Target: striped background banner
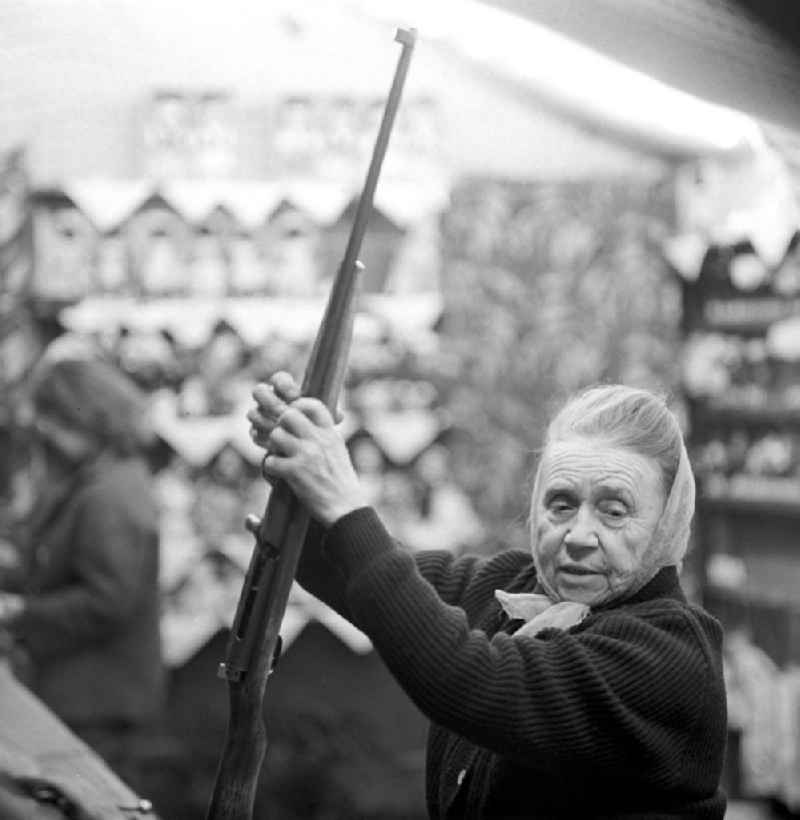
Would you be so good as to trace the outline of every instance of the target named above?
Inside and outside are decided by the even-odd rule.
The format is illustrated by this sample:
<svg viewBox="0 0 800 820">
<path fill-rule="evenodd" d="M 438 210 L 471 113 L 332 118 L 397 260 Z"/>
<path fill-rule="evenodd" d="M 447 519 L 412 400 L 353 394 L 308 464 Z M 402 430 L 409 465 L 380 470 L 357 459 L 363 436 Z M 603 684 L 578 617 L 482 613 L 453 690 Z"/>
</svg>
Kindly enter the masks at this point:
<svg viewBox="0 0 800 820">
<path fill-rule="evenodd" d="M 29 182 L 25 167 L 24 150 L 18 149 L 0 152 L 0 388 L 5 389 L 20 382 L 41 352 L 41 348 L 34 322 L 27 306 L 33 274 L 33 241 L 32 212 Z"/>
<path fill-rule="evenodd" d="M 23 149 L 16 149 L 0 153 L 0 295 L 5 301 L 18 299 L 26 295 L 32 278 L 33 265 L 32 214 L 29 182 L 25 169 Z"/>
</svg>

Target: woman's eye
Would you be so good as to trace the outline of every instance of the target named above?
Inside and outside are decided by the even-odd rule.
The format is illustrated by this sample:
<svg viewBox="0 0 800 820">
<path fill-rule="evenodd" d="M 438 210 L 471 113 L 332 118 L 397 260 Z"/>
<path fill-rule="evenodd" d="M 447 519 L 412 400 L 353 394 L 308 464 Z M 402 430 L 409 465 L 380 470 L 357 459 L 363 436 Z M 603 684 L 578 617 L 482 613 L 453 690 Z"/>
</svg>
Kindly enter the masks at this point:
<svg viewBox="0 0 800 820">
<path fill-rule="evenodd" d="M 621 519 L 627 515 L 627 509 L 623 504 L 616 502 L 602 502 L 599 506 L 600 511 L 605 515 L 615 520 Z"/>
<path fill-rule="evenodd" d="M 562 497 L 557 497 L 548 502 L 548 508 L 552 513 L 559 514 L 564 514 L 569 512 L 573 509 L 573 505 L 571 501 Z"/>
</svg>

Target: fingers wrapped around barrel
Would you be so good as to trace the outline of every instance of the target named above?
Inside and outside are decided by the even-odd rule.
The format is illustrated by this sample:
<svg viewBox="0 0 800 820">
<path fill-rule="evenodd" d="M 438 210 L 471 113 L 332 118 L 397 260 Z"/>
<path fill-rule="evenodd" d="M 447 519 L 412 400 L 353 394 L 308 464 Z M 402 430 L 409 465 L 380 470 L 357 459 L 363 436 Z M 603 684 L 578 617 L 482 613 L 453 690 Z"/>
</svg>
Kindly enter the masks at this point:
<svg viewBox="0 0 800 820">
<path fill-rule="evenodd" d="M 286 480 L 315 518 L 328 527 L 345 514 L 365 504 L 365 498 L 342 435 L 336 427 L 334 419 L 327 407 L 319 400 L 308 397 L 291 398 L 295 393 L 293 384 L 285 380 L 276 386 L 273 379 L 270 384 L 257 386 L 253 393 L 257 406 L 248 413 L 253 439 L 267 451 L 263 464 L 264 475 L 271 480 L 281 479 Z"/>
</svg>

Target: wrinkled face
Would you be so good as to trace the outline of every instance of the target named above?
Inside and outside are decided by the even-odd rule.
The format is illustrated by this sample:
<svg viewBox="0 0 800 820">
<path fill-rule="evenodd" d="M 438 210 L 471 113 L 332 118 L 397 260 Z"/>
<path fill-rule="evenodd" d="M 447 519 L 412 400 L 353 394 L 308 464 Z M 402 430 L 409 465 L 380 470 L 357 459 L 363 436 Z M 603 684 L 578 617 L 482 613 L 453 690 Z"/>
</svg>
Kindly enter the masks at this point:
<svg viewBox="0 0 800 820">
<path fill-rule="evenodd" d="M 563 599 L 597 606 L 624 593 L 636 576 L 665 504 L 660 467 L 653 459 L 594 439 L 576 437 L 548 445 L 543 456 L 534 513 L 533 550 L 543 584 Z"/>
</svg>

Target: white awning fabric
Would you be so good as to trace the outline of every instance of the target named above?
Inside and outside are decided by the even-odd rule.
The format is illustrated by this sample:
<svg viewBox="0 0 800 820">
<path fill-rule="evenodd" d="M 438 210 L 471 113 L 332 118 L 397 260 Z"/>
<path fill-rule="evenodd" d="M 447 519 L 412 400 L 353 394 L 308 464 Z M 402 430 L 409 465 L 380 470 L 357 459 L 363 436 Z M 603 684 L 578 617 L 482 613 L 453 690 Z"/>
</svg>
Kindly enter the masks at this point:
<svg viewBox="0 0 800 820">
<path fill-rule="evenodd" d="M 61 190 L 84 214 L 99 232 L 107 232 L 119 227 L 127 220 L 151 197 L 160 196 L 190 224 L 202 224 L 216 209 L 225 209 L 243 229 L 252 230 L 264 225 L 281 203 L 288 203 L 317 224 L 326 225 L 335 223 L 354 199 L 360 195 L 360 188 L 331 181 L 292 178 L 280 181 L 192 179 L 156 183 L 142 179 L 95 178 L 91 179 L 70 179 L 50 190 Z M 443 179 L 430 178 L 422 181 L 383 180 L 376 191 L 374 207 L 396 225 L 403 228 L 419 223 L 428 217 L 445 209 L 449 201 L 449 187 Z"/>
</svg>

